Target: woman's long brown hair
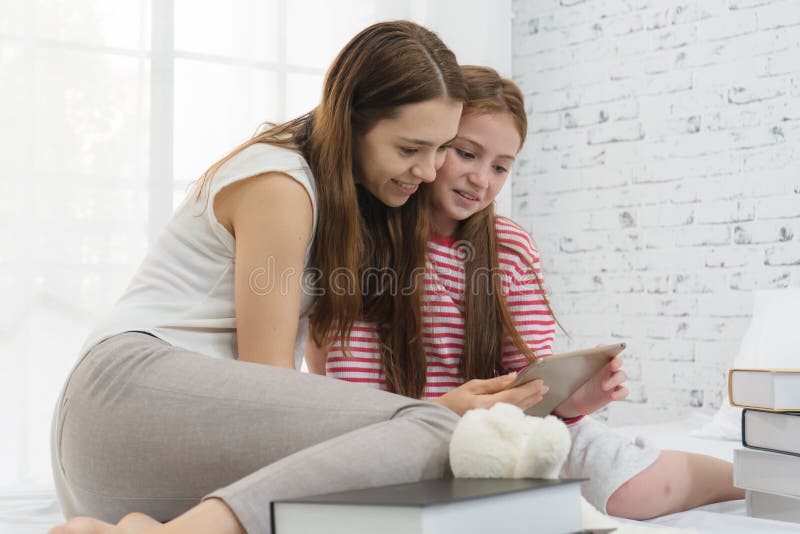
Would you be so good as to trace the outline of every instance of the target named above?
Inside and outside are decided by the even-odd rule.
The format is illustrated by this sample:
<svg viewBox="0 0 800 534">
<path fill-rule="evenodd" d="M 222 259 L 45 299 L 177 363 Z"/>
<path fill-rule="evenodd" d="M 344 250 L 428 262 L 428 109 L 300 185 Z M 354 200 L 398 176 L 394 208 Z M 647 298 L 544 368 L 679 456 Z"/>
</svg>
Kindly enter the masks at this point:
<svg viewBox="0 0 800 534">
<path fill-rule="evenodd" d="M 461 222 L 455 238 L 464 243 L 468 243 L 471 248 L 465 259 L 465 331 L 464 348 L 459 365 L 461 375 L 465 381 L 475 378 L 488 378 L 504 372 L 502 364 L 503 343 L 509 339 L 518 351 L 533 362 L 535 356 L 519 333 L 509 309 L 501 278 L 498 253 L 499 247 L 507 248 L 523 259 L 529 270 L 525 275 L 526 280 L 534 279 L 549 311 L 560 328 L 564 329 L 555 317 L 541 279 L 534 267 L 535 258 L 529 258 L 527 252 L 497 243 L 496 216 L 493 204 Z M 527 133 L 527 120 L 522 92 L 515 83 L 502 77 L 492 68 L 478 66 L 462 66 L 462 72 L 467 88 L 467 95 L 463 115 L 507 113 L 511 116 L 523 143 Z"/>
<path fill-rule="evenodd" d="M 433 32 L 408 20 L 377 23 L 361 31 L 340 52 L 327 72 L 320 104 L 307 114 L 259 133 L 209 168 L 200 180 L 197 190 L 198 198 L 219 167 L 241 150 L 256 143 L 268 143 L 294 149 L 304 156 L 314 176 L 318 211 L 318 219 L 311 252 L 311 264 L 317 269 L 316 296 L 310 316 L 311 338 L 320 346 L 332 337 L 348 340 L 354 321 L 366 317 L 378 323 L 383 349 L 383 360 L 390 390 L 411 396 L 425 380 L 425 356 L 422 344 L 421 295 L 426 243 L 429 236 L 427 197 L 418 191 L 402 208 L 389 208 L 356 184 L 356 139 L 370 131 L 378 121 L 396 116 L 400 106 L 442 97 L 463 101 L 466 94 L 460 69 L 455 56 Z M 377 284 L 361 284 L 365 272 L 374 268 L 394 269 L 397 287 L 407 289 L 396 294 Z M 408 358 L 407 365 L 400 364 L 401 354 Z"/>
</svg>

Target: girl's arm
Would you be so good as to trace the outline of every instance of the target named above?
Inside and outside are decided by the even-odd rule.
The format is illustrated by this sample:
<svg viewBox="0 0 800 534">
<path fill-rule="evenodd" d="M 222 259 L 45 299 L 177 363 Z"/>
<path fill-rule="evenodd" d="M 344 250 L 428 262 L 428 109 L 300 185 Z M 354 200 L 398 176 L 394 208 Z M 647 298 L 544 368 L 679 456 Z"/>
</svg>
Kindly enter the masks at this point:
<svg viewBox="0 0 800 534">
<path fill-rule="evenodd" d="M 575 419 L 594 412 L 613 401 L 624 399 L 629 394 L 623 383 L 628 377 L 622 369 L 622 358 L 617 356 L 554 410 L 553 414 L 564 419 Z M 519 241 L 523 246 L 518 252 L 522 265 L 516 273 L 524 275 L 518 279 L 512 276 L 512 284 L 509 294 L 510 299 L 523 294 L 530 294 L 533 299 L 539 290 L 543 294 L 537 299 L 546 303 L 544 288 L 536 279 L 531 270 L 538 269 L 538 252 L 531 239 L 520 227 Z M 532 311 L 524 307 L 517 307 L 512 313 L 514 321 L 519 324 L 532 319 L 542 320 L 541 326 L 534 328 L 520 329 L 520 333 L 530 349 L 545 347 L 545 353 L 552 353 L 551 348 L 557 322 L 548 303 L 547 306 L 548 314 L 539 316 L 525 316 Z M 515 350 L 506 348 L 503 355 L 503 364 L 506 369 L 516 369 L 527 364 L 521 357 L 515 357 Z M 541 275 L 537 278 L 541 283 Z M 525 281 L 520 286 L 519 281 Z"/>
<path fill-rule="evenodd" d="M 235 182 L 221 190 L 214 199 L 215 215 L 235 238 L 235 298 L 238 353 L 238 360 L 274 365 L 294 369 L 294 344 L 300 316 L 302 283 L 306 249 L 311 237 L 313 218 L 311 201 L 304 187 L 294 179 L 281 173 L 272 172 Z"/>
</svg>

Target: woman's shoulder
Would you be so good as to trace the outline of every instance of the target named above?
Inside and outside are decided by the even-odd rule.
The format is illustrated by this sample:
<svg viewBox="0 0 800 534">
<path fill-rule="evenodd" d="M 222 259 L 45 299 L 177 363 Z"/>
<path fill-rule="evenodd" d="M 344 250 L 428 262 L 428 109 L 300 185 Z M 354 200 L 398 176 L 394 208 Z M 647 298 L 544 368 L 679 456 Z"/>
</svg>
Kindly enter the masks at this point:
<svg viewBox="0 0 800 534">
<path fill-rule="evenodd" d="M 300 172 L 310 175 L 310 169 L 306 161 L 301 154 L 294 150 L 286 147 L 266 143 L 258 142 L 244 148 L 235 154 L 220 167 L 219 172 L 227 174 L 240 174 L 246 172 L 262 173 L 272 171 L 281 171 L 289 173 Z"/>
<path fill-rule="evenodd" d="M 187 213 L 195 216 L 200 205 L 200 213 L 206 213 L 213 230 L 229 247 L 233 246 L 233 230 L 232 220 L 245 198 L 251 203 L 259 199 L 267 198 L 270 202 L 297 203 L 301 205 L 310 200 L 314 229 L 317 221 L 317 206 L 315 182 L 311 171 L 302 155 L 288 148 L 265 143 L 254 143 L 238 150 L 217 167 L 199 194 L 192 193 L 187 202 L 178 209 L 179 214 Z M 269 175 L 280 174 L 290 177 L 285 180 L 273 181 Z"/>
<path fill-rule="evenodd" d="M 214 172 L 208 193 L 210 199 L 216 199 L 217 194 L 238 182 L 237 186 L 241 186 L 241 182 L 253 182 L 245 179 L 276 173 L 285 174 L 301 184 L 310 198 L 316 212 L 316 190 L 315 183 L 311 170 L 302 155 L 291 149 L 275 145 L 258 142 L 240 149 L 227 160 Z"/>
</svg>

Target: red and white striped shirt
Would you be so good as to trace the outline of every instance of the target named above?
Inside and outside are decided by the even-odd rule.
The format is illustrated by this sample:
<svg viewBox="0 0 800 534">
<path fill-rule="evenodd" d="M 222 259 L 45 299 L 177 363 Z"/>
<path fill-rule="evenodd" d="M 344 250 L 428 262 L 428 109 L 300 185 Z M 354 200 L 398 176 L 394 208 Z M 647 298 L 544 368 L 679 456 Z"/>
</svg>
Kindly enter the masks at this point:
<svg viewBox="0 0 800 534">
<path fill-rule="evenodd" d="M 445 237 L 436 237 L 429 242 L 426 261 L 425 290 L 422 300 L 423 324 L 423 342 L 427 359 L 427 383 L 421 399 L 434 399 L 465 382 L 458 372 L 459 360 L 463 351 L 465 327 L 464 314 L 464 257 L 470 254 L 469 244 Z M 496 226 L 500 274 L 510 312 L 521 337 L 537 357 L 551 355 L 555 331 L 555 322 L 545 302 L 542 292 L 531 273 L 527 260 L 540 276 L 538 253 L 529 235 L 520 227 L 509 219 L 497 218 Z M 341 339 L 330 344 L 326 365 L 326 374 L 331 377 L 385 389 L 385 382 L 381 367 L 378 335 L 369 323 L 358 322 L 354 325 L 350 339 L 350 357 L 344 354 Z M 529 362 L 508 337 L 503 344 L 502 365 L 507 372 L 524 368 Z"/>
</svg>

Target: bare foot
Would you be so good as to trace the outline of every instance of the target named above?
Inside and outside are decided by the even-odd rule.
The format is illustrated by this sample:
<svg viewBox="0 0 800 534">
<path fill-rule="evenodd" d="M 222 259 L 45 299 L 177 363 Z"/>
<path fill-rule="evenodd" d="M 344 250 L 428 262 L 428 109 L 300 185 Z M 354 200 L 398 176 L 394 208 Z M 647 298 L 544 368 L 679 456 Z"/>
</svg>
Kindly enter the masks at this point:
<svg viewBox="0 0 800 534">
<path fill-rule="evenodd" d="M 75 517 L 63 525 L 60 525 L 52 529 L 48 534 L 141 534 L 154 527 L 162 524 L 151 517 L 141 513 L 132 513 L 127 515 L 116 525 L 109 524 L 89 517 Z"/>
<path fill-rule="evenodd" d="M 132 534 L 142 534 L 155 527 L 163 525 L 159 521 L 143 513 L 134 512 L 127 515 L 117 524 L 118 527 L 123 528 L 125 532 Z"/>
<path fill-rule="evenodd" d="M 220 498 L 209 498 L 167 523 L 162 524 L 153 518 L 141 513 L 131 513 L 124 517 L 116 526 L 88 517 L 75 517 L 63 525 L 58 526 L 50 530 L 48 534 L 154 534 L 158 533 L 203 534 L 246 534 L 244 527 L 240 524 L 235 514 Z"/>
<path fill-rule="evenodd" d="M 67 523 L 58 526 L 50 530 L 48 534 L 128 534 L 124 529 L 89 517 L 77 517 L 70 519 Z"/>
</svg>

